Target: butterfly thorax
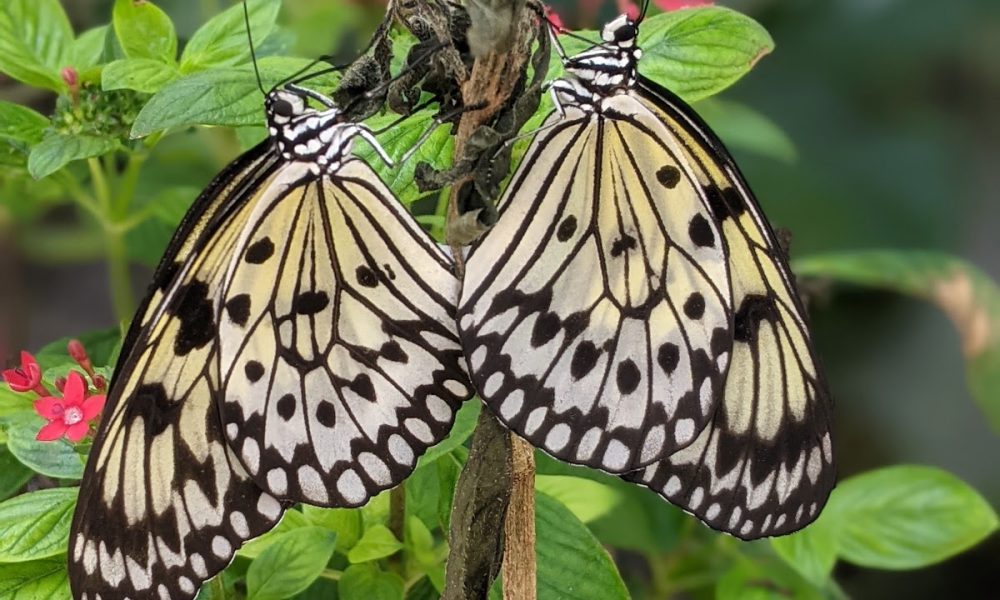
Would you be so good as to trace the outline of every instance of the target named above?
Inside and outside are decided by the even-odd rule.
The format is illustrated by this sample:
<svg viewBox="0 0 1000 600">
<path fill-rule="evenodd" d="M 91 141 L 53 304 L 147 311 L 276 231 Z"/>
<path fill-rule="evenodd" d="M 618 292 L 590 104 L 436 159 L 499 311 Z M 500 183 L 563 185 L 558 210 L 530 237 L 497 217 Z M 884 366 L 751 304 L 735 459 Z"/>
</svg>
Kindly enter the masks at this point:
<svg viewBox="0 0 1000 600">
<path fill-rule="evenodd" d="M 269 94 L 265 106 L 270 136 L 275 148 L 286 161 L 308 163 L 313 174 L 332 173 L 339 169 L 345 158 L 351 154 L 353 139 L 359 133 L 356 123 L 344 122 L 342 110 L 332 106 L 323 110 L 317 110 L 307 106 L 302 95 L 284 90 L 278 90 Z"/>
<path fill-rule="evenodd" d="M 642 53 L 636 44 L 637 27 L 634 21 L 623 15 L 606 25 L 602 33 L 603 44 L 563 61 L 567 77 L 554 81 L 552 85 L 553 92 L 561 104 L 576 106 L 586 109 L 599 110 L 601 100 L 619 94 L 626 93 L 635 86 L 637 77 L 637 66 Z"/>
</svg>

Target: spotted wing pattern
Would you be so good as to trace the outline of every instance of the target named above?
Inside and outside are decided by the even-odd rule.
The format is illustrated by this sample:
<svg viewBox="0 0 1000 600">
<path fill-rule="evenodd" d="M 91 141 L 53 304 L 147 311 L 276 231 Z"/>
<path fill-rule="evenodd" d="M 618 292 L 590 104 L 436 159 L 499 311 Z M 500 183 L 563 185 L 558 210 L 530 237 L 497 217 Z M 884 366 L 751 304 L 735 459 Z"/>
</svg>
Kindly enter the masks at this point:
<svg viewBox="0 0 1000 600">
<path fill-rule="evenodd" d="M 699 182 L 707 176 L 653 113 L 629 96 L 621 95 L 611 113 L 600 114 L 567 105 L 565 117 L 555 112 L 536 136 L 500 202 L 500 220 L 469 253 L 458 312 L 460 334 L 473 381 L 485 402 L 512 430 L 558 458 L 618 473 L 634 470 L 688 445 L 709 421 L 716 405 L 731 350 L 731 310 L 725 246 Z"/>
<path fill-rule="evenodd" d="M 217 410 L 219 388 L 211 298 L 217 295 L 225 263 L 215 259 L 238 235 L 237 219 L 229 218 L 231 212 L 240 210 L 247 193 L 275 175 L 276 162 L 262 145 L 233 164 L 208 187 L 181 226 L 155 276 L 155 284 L 128 335 L 111 385 L 100 432 L 92 448 L 70 533 L 69 570 L 74 597 L 89 600 L 157 598 L 163 600 L 194 597 L 202 581 L 224 568 L 244 541 L 273 528 L 284 510 L 284 504 L 255 484 L 225 443 Z M 218 221 L 231 223 L 216 230 Z"/>
<path fill-rule="evenodd" d="M 835 483 L 831 435 L 832 400 L 811 343 L 804 310 L 796 294 L 792 275 L 785 257 L 744 180 L 723 145 L 695 114 L 673 95 L 651 82 L 643 81 L 642 99 L 670 128 L 710 177 L 699 182 L 710 199 L 713 215 L 727 243 L 735 313 L 732 358 L 722 400 L 710 425 L 687 447 L 624 478 L 650 487 L 668 500 L 697 515 L 710 526 L 748 540 L 796 531 L 816 518 Z"/>
<path fill-rule="evenodd" d="M 250 225 L 236 241 L 227 274 L 220 325 L 220 365 L 225 399 L 221 406 L 227 438 L 259 485 L 276 496 L 327 506 L 358 506 L 375 494 L 402 481 L 415 467 L 416 458 L 448 433 L 459 405 L 471 395 L 453 322 L 458 285 L 449 259 L 418 226 L 365 162 L 351 159 L 331 178 L 310 179 L 309 169 L 288 167 L 274 186 L 278 192 L 262 199 L 249 219 Z"/>
</svg>

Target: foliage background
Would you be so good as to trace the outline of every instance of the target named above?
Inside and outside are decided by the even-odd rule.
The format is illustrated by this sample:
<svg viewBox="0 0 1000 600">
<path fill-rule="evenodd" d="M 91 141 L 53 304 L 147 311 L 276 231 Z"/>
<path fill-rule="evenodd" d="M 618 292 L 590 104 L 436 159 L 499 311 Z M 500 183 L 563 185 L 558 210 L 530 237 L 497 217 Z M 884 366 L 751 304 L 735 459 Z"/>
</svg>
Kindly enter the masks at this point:
<svg viewBox="0 0 1000 600">
<path fill-rule="evenodd" d="M 777 49 L 720 99 L 754 108 L 786 134 L 756 149 L 727 138 L 772 222 L 793 232 L 792 253 L 796 258 L 832 251 L 892 248 L 941 250 L 969 260 L 994 280 L 1000 279 L 1000 143 L 1000 5 L 992 0 L 955 0 L 945 4 L 896 0 L 736 0 L 724 3 L 759 20 L 775 38 Z M 841 478 L 889 464 L 914 463 L 943 467 L 976 488 L 994 506 L 1000 505 L 1000 443 L 968 391 L 958 335 L 939 309 L 900 295 L 820 282 L 812 311 L 815 333 L 837 402 L 836 435 Z M 23 205 L 24 189 L 5 183 L 0 189 L 0 360 L 12 359 L 19 348 L 35 349 L 66 335 L 115 325 L 99 231 L 78 227 L 82 217 L 69 206 Z M 874 570 L 838 563 L 835 577 L 845 592 L 856 597 L 930 597 L 973 595 L 991 587 L 1000 564 L 1000 542 L 995 535 L 969 552 L 919 571 Z M 310 56 L 331 52 L 347 55 L 364 40 L 382 14 L 379 4 L 336 0 L 285 0 L 281 20 L 287 54 Z M 182 182 L 195 192 L 240 150 L 239 140 L 228 131 L 199 129 L 169 138 L 144 169 L 137 197 L 164 182 Z M 152 224 L 128 238 L 136 292 L 140 294 L 170 229 Z M 158 4 L 172 17 L 182 40 L 227 4 L 221 0 L 161 0 Z M 587 0 L 581 3 L 552 2 L 569 26 L 593 28 L 617 11 L 613 4 Z M 107 21 L 111 0 L 63 1 L 77 32 Z M 0 99 L 25 104 L 49 115 L 54 98 L 50 95 L 0 77 Z M 625 551 L 615 556 L 627 579 L 649 577 Z M 747 130 L 750 141 L 763 139 L 759 130 Z M 31 193 L 46 196 L 42 186 Z"/>
</svg>

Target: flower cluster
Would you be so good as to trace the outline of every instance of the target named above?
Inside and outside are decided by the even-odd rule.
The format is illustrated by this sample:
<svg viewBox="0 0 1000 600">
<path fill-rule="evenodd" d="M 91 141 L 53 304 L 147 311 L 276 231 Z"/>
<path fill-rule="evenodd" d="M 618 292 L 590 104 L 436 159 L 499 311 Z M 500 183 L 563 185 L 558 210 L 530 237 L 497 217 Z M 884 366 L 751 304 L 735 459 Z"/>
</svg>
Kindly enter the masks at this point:
<svg viewBox="0 0 1000 600">
<path fill-rule="evenodd" d="M 104 377 L 96 373 L 91 360 L 82 343 L 77 340 L 70 340 L 67 349 L 69 354 L 86 374 L 90 384 L 79 371 L 73 370 L 64 378 L 60 377 L 55 380 L 56 394 L 52 394 L 42 382 L 42 370 L 34 356 L 27 352 L 21 352 L 19 366 L 2 372 L 2 377 L 12 391 L 20 393 L 32 393 L 38 396 L 34 403 L 35 412 L 48 421 L 39 431 L 35 438 L 41 441 L 54 441 L 63 437 L 72 442 L 81 442 L 91 431 L 92 425 L 103 409 L 106 398 L 103 393 L 90 393 L 92 387 L 94 391 L 102 392 L 107 385 Z"/>
</svg>

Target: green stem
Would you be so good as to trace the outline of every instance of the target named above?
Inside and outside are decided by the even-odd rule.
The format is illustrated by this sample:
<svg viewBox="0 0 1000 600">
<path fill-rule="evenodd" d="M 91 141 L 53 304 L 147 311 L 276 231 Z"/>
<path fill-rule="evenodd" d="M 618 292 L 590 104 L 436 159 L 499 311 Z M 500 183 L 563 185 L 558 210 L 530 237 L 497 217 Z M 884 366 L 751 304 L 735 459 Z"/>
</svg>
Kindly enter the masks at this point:
<svg viewBox="0 0 1000 600">
<path fill-rule="evenodd" d="M 91 177 L 92 185 L 97 202 L 97 207 L 106 218 L 102 219 L 106 222 L 110 207 L 111 201 L 111 193 L 105 173 L 98 158 L 89 158 L 87 162 Z"/>
<path fill-rule="evenodd" d="M 141 171 L 143 165 L 146 159 L 146 154 L 140 152 L 130 156 L 125 171 L 120 180 L 117 192 L 112 209 L 112 215 L 115 221 L 119 221 L 127 216 L 128 212 L 128 208 L 135 194 L 135 191 Z"/>
<path fill-rule="evenodd" d="M 131 320 L 135 310 L 124 232 L 115 228 L 111 228 L 106 232 L 107 238 L 107 258 L 109 274 L 110 291 L 116 318 L 124 328 Z"/>
</svg>

